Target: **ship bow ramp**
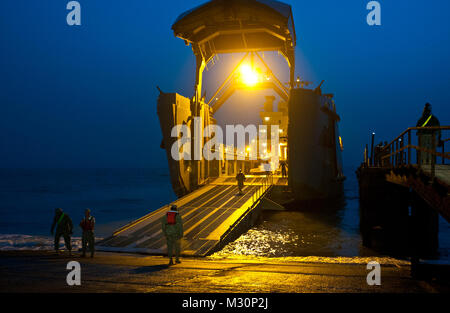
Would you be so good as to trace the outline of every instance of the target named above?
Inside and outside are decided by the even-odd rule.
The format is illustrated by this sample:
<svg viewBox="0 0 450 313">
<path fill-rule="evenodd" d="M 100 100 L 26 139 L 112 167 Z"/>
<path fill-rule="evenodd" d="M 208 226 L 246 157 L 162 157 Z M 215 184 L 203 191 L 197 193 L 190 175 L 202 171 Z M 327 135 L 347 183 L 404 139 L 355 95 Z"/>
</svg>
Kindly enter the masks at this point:
<svg viewBox="0 0 450 313">
<path fill-rule="evenodd" d="M 113 235 L 95 244 L 98 251 L 133 252 L 149 254 L 165 254 L 167 249 L 165 239 L 162 233 L 161 220 L 173 204 L 177 205 L 183 221 L 184 236 L 182 240 L 182 255 L 199 256 L 206 256 L 218 250 L 247 230 L 255 223 L 261 209 L 260 202 L 270 190 L 276 179 L 265 177 L 249 177 L 243 190 L 244 194 L 240 195 L 233 177 L 226 178 L 222 177 L 207 185 L 181 198 L 174 202 L 144 216 L 115 231 Z"/>
</svg>

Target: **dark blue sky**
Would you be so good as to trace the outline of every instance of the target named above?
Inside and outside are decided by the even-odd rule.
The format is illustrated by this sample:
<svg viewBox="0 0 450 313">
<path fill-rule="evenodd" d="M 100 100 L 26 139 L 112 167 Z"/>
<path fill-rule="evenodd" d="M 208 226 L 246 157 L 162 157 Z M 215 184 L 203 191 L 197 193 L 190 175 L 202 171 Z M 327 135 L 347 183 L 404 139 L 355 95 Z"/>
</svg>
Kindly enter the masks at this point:
<svg viewBox="0 0 450 313">
<path fill-rule="evenodd" d="M 82 27 L 69 27 L 66 23 L 66 0 L 2 0 L 0 4 L 0 167 L 147 167 L 166 166 L 165 154 L 159 147 L 161 136 L 156 111 L 157 85 L 167 92 L 178 92 L 186 96 L 192 96 L 194 74 L 194 59 L 191 49 L 172 35 L 171 26 L 178 14 L 205 1 L 116 1 L 80 0 L 82 8 Z M 345 144 L 344 163 L 353 166 L 362 160 L 362 148 L 368 142 L 370 131 L 375 130 L 379 139 L 388 140 L 416 122 L 426 101 L 432 103 L 434 112 L 443 124 L 449 124 L 450 110 L 450 19 L 450 0 L 420 1 L 382 1 L 382 27 L 369 27 L 366 23 L 366 0 L 344 1 L 327 0 L 307 1 L 285 1 L 292 4 L 298 40 L 297 51 L 297 73 L 316 84 L 325 79 L 323 90 L 334 94 L 338 110 L 342 118 L 340 129 Z M 233 98 L 221 114 L 233 119 L 229 113 L 237 101 Z M 249 116 L 237 113 L 239 121 Z M 207 75 L 213 75 L 213 67 Z"/>
</svg>

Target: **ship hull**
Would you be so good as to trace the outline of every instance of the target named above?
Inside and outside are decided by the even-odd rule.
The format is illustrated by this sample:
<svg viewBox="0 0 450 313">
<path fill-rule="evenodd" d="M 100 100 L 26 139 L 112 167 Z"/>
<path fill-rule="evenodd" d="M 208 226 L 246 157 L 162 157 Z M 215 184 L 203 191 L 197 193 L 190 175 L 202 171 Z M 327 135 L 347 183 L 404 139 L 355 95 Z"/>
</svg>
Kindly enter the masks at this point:
<svg viewBox="0 0 450 313">
<path fill-rule="evenodd" d="M 185 124 L 191 114 L 190 103 L 189 99 L 175 93 L 161 93 L 158 98 L 157 113 L 159 118 L 162 136 L 161 148 L 165 149 L 171 178 L 172 187 L 175 193 L 178 197 L 182 197 L 191 191 L 190 177 L 188 168 L 190 165 L 188 161 L 176 161 L 172 156 L 172 147 L 178 138 L 172 136 L 172 130 L 175 125 L 181 125 Z"/>
<path fill-rule="evenodd" d="M 330 97 L 322 95 L 312 90 L 299 88 L 292 90 L 289 105 L 289 122 L 288 126 L 289 146 L 289 185 L 296 201 L 303 202 L 312 202 L 328 200 L 339 197 L 343 194 L 343 184 L 344 178 L 342 167 L 341 144 L 343 140 L 339 137 L 338 126 L 339 116 L 336 114 L 334 104 Z"/>
</svg>

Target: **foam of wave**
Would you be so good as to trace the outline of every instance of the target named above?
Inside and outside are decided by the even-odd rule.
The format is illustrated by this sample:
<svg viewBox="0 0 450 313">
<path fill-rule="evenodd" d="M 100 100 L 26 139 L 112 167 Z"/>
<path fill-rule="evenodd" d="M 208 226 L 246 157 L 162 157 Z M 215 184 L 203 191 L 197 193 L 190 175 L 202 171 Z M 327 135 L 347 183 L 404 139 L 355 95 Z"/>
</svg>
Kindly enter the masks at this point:
<svg viewBox="0 0 450 313">
<path fill-rule="evenodd" d="M 42 250 L 54 250 L 54 238 L 50 236 L 35 236 L 31 235 L 11 234 L 5 235 L 0 235 L 0 251 L 27 250 L 33 250 L 37 251 Z M 75 251 L 81 249 L 82 246 L 81 241 L 81 237 L 72 237 L 72 249 Z M 62 237 L 60 240 L 60 249 L 64 249 L 64 241 Z M 100 238 L 96 238 L 96 241 L 102 239 Z"/>
<path fill-rule="evenodd" d="M 224 256 L 217 253 L 206 258 L 213 260 L 217 260 L 224 259 L 232 261 L 232 260 L 261 262 L 268 263 L 292 262 L 301 263 L 314 263 L 337 264 L 355 264 L 364 265 L 374 261 L 382 265 L 401 266 L 406 266 L 410 265 L 410 261 L 398 259 L 390 257 L 357 257 L 359 256 L 351 257 L 328 257 L 316 256 L 294 257 L 266 257 L 247 255 Z"/>
</svg>

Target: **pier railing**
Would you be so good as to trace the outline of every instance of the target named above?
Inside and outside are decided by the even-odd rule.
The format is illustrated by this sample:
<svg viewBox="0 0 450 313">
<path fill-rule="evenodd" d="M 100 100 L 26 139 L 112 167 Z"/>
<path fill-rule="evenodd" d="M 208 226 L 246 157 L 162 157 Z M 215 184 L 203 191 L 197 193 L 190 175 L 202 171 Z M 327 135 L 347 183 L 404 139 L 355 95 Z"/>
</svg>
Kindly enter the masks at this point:
<svg viewBox="0 0 450 313">
<path fill-rule="evenodd" d="M 396 167 L 404 165 L 416 165 L 420 168 L 424 165 L 430 166 L 432 176 L 434 177 L 436 164 L 440 164 L 445 165 L 450 158 L 450 153 L 445 151 L 446 145 L 450 140 L 448 133 L 450 126 L 442 126 L 438 127 L 411 127 L 406 130 L 389 143 L 384 145 L 374 147 L 372 155 L 369 158 L 367 147 L 365 153 L 365 162 L 368 167 Z M 430 142 L 426 143 L 422 142 L 427 135 Z M 428 158 L 426 163 L 424 158 Z M 415 131 L 416 136 L 413 135 Z"/>
</svg>

